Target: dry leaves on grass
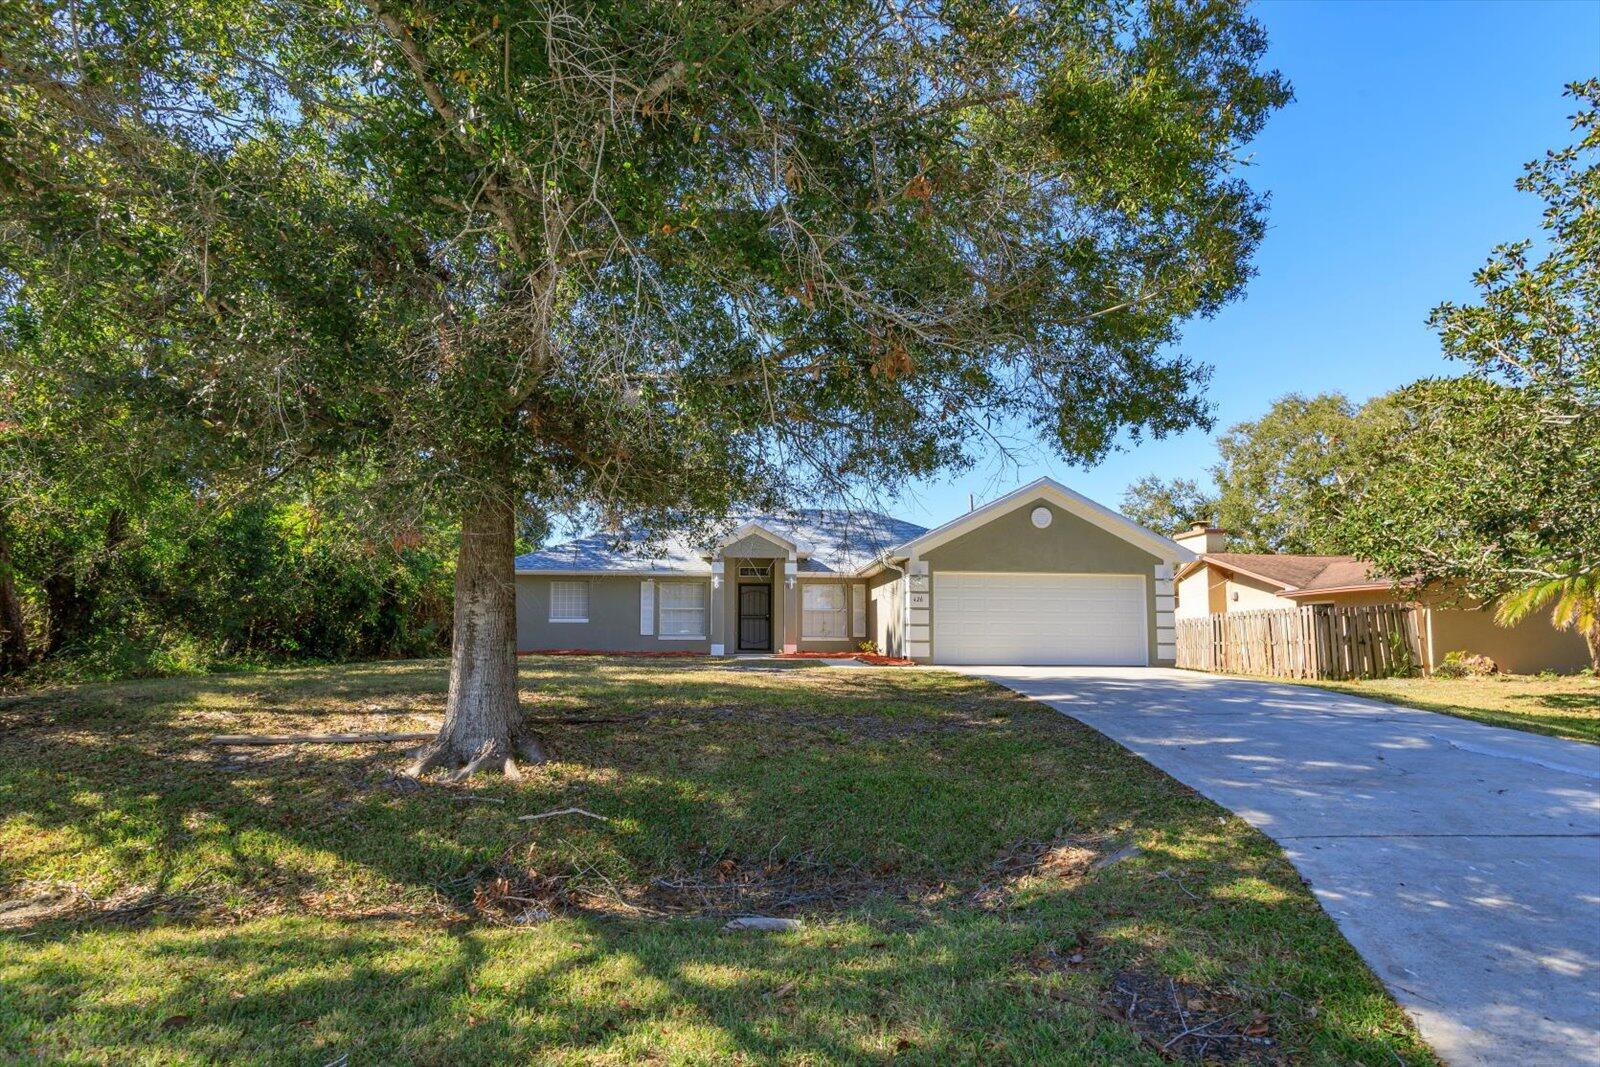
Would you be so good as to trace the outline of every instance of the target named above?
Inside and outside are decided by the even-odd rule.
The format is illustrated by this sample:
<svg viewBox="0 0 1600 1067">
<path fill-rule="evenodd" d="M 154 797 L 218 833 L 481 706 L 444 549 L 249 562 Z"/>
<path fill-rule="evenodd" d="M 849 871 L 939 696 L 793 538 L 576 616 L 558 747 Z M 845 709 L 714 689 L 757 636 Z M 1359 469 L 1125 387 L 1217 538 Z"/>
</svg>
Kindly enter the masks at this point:
<svg viewBox="0 0 1600 1067">
<path fill-rule="evenodd" d="M 1276 1065 L 1288 1062 L 1271 1033 L 1270 1017 L 1228 991 L 1201 986 L 1162 975 L 1124 969 L 1112 978 L 1102 997 L 1101 1011 L 1130 1027 L 1146 1044 L 1166 1056 L 1191 1062 L 1256 1065 Z"/>
</svg>

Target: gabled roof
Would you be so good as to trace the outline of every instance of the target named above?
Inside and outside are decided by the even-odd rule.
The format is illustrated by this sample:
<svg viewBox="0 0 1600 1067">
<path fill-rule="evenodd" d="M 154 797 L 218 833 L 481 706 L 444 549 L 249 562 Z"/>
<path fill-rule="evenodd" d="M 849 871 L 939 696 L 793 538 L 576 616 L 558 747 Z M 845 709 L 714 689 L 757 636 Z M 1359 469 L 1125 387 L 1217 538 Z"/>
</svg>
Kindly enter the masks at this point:
<svg viewBox="0 0 1600 1067">
<path fill-rule="evenodd" d="M 1330 592 L 1388 588 L 1389 583 L 1375 575 L 1369 562 L 1347 555 L 1256 554 L 1244 553 L 1206 553 L 1197 561 L 1242 574 L 1276 586 L 1281 595 L 1291 597 Z"/>
<path fill-rule="evenodd" d="M 729 543 L 751 531 L 778 537 L 785 546 L 808 554 L 798 562 L 799 573 L 853 574 L 884 552 L 925 532 L 924 527 L 875 512 L 849 509 L 799 509 L 792 512 L 736 515 L 729 520 L 738 524 L 733 534 L 700 545 L 680 536 L 658 542 L 648 551 L 626 535 L 595 535 L 577 538 L 515 559 L 518 574 L 562 573 L 577 574 L 711 574 L 709 560 L 714 546 Z"/>
<path fill-rule="evenodd" d="M 716 542 L 714 547 L 721 549 L 751 535 L 761 536 L 789 552 L 810 554 L 810 546 L 803 546 L 776 530 L 758 521 L 751 520 L 743 523 Z"/>
<path fill-rule="evenodd" d="M 761 525 L 784 533 L 792 539 L 810 548 L 810 556 L 799 561 L 799 573 L 832 573 L 850 575 L 865 567 L 885 551 L 927 532 L 925 527 L 873 511 L 845 509 L 804 509 L 785 515 L 765 515 L 755 517 Z"/>
<path fill-rule="evenodd" d="M 897 547 L 893 554 L 895 558 L 924 553 L 1036 499 L 1046 499 L 1067 511 L 1165 560 L 1183 563 L 1197 558 L 1193 551 L 1168 538 L 1147 529 L 1120 514 L 1070 489 L 1053 479 L 1046 477 L 1032 482 Z"/>
</svg>

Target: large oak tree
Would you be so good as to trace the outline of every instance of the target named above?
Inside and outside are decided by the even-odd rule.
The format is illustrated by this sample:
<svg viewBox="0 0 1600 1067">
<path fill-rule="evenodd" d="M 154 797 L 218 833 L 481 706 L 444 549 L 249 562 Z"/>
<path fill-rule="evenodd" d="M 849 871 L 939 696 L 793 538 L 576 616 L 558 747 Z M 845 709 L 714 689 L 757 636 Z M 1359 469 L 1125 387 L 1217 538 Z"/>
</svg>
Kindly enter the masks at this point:
<svg viewBox="0 0 1600 1067">
<path fill-rule="evenodd" d="M 26 366 L 75 367 L 78 380 L 166 393 L 183 433 L 281 477 L 334 463 L 376 514 L 445 505 L 460 516 L 452 671 L 446 723 L 415 767 L 506 768 L 542 749 L 520 726 L 514 664 L 513 529 L 519 508 L 584 514 L 640 532 L 865 482 L 885 482 L 971 461 L 998 422 L 1025 421 L 1072 459 L 1094 461 L 1126 433 L 1164 433 L 1205 421 L 1202 368 L 1168 351 L 1186 317 L 1209 314 L 1240 292 L 1262 229 L 1262 200 L 1241 180 L 1239 152 L 1288 93 L 1280 77 L 1257 67 L 1265 45 L 1259 27 L 1228 0 L 1052 3 L 916 0 L 451 3 L 129 0 L 27 4 L 0 32 L 0 278 L 6 302 L 46 323 L 93 323 L 93 329 L 37 331 Z"/>
</svg>

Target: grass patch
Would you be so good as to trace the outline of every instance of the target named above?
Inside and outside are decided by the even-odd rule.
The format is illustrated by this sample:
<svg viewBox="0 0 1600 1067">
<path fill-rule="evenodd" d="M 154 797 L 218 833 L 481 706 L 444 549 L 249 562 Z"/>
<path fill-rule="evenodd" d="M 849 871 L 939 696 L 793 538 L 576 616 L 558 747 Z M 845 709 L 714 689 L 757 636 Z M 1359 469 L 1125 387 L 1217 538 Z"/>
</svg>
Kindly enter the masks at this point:
<svg viewBox="0 0 1600 1067">
<path fill-rule="evenodd" d="M 445 665 L 435 660 L 97 685 L 0 700 L 0 925 L 0 1059 L 89 1061 L 379 1063 L 1162 1063 L 1169 1057 L 1257 1063 L 1433 1063 L 1432 1055 L 1269 840 L 1084 726 L 980 680 L 945 672 L 531 658 L 520 665 L 526 708 L 537 719 L 602 719 L 546 727 L 558 759 L 517 786 L 490 778 L 451 788 L 396 779 L 397 746 L 212 749 L 210 734 L 423 729 L 443 712 Z M 721 921 L 751 909 L 805 920 L 795 934 L 720 934 Z M 608 816 L 520 822 L 515 817 L 571 805 Z M 1184 1038 L 1171 1019 L 1205 1020 L 1217 1024 Z M 1174 1004 L 1150 1002 L 1164 983 Z"/>
<path fill-rule="evenodd" d="M 1600 744 L 1600 679 L 1582 676 L 1530 675 L 1489 675 L 1454 679 L 1428 677 L 1306 682 L 1320 687 L 1534 733 Z"/>
</svg>

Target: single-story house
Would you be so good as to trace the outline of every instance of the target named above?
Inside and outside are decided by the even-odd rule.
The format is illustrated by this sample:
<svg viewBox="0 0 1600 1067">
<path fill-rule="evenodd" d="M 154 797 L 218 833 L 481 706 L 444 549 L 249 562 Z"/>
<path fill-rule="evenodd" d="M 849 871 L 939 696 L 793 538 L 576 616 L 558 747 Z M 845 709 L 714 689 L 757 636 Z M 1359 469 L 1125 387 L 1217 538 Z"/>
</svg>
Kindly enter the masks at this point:
<svg viewBox="0 0 1600 1067">
<path fill-rule="evenodd" d="M 1223 551 L 1229 532 L 1200 523 L 1173 538 L 1194 554 L 1178 571 L 1176 619 L 1231 612 L 1298 607 L 1308 605 L 1355 606 L 1402 602 L 1416 604 L 1424 670 L 1432 671 L 1453 651 L 1489 656 L 1504 672 L 1576 671 L 1590 664 L 1585 643 L 1578 632 L 1555 630 L 1545 614 L 1537 614 L 1510 628 L 1496 625 L 1492 610 L 1447 601 L 1443 597 L 1396 590 L 1391 583 L 1376 576 L 1368 562 L 1348 555 L 1248 554 Z"/>
<path fill-rule="evenodd" d="M 704 545 L 673 538 L 647 552 L 605 535 L 584 537 L 516 558 L 518 649 L 525 652 L 562 649 L 634 652 L 689 651 L 719 656 L 770 652 L 853 651 L 869 639 L 885 654 L 934 663 L 1173 665 L 1175 657 L 1173 575 L 1190 551 L 1050 479 L 1040 479 L 934 529 L 871 512 L 815 509 L 735 517 L 726 533 Z"/>
</svg>

